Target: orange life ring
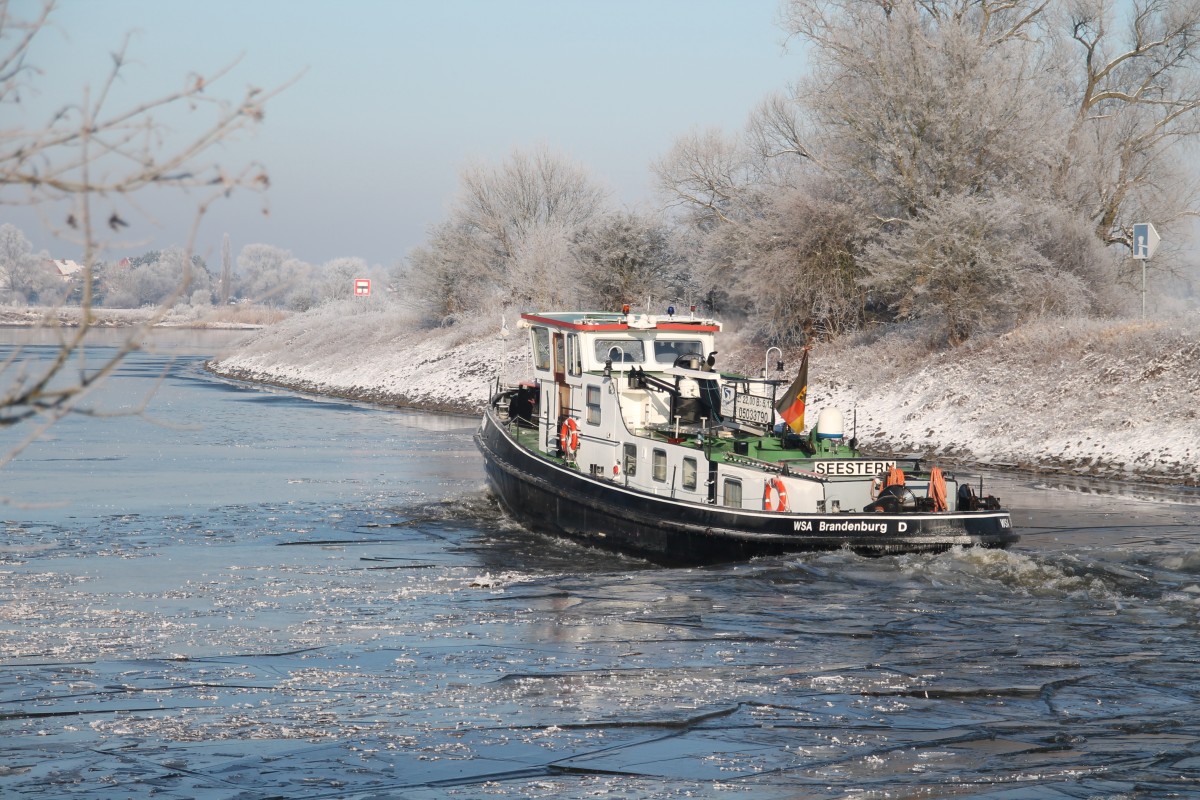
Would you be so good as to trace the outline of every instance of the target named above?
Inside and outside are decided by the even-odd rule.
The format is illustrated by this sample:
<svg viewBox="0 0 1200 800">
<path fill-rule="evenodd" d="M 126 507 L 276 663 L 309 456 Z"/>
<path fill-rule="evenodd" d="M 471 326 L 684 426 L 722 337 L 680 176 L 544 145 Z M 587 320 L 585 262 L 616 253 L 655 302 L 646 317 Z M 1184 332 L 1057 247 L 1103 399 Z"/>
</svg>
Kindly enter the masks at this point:
<svg viewBox="0 0 1200 800">
<path fill-rule="evenodd" d="M 571 458 L 578 451 L 579 445 L 579 440 L 578 425 L 573 417 L 567 417 L 563 422 L 560 429 L 560 438 L 559 436 L 560 447 L 566 458 Z"/>
<path fill-rule="evenodd" d="M 765 511 L 773 511 L 784 512 L 788 511 L 788 505 L 786 489 L 782 480 L 777 477 L 772 477 L 764 484 L 763 507 Z M 778 495 L 778 502 L 777 506 L 773 503 L 772 490 Z"/>
</svg>

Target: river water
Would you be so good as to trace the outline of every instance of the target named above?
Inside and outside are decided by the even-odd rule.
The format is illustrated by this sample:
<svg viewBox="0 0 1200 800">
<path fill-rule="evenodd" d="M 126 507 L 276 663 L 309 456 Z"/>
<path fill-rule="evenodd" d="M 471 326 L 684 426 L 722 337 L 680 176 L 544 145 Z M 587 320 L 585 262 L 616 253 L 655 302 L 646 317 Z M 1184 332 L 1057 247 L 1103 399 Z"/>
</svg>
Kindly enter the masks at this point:
<svg viewBox="0 0 1200 800">
<path fill-rule="evenodd" d="M 227 333 L 158 333 L 85 405 L 97 415 L 65 418 L 0 473 L 0 796 L 41 798 L 676 798 L 1151 798 L 1200 797 L 1200 506 L 1189 492 L 992 475 L 987 486 L 1011 508 L 1022 539 L 1013 549 L 865 559 L 842 551 L 699 569 L 665 569 L 527 533 L 502 515 L 486 493 L 471 420 L 335 402 L 226 382 L 204 373 L 201 362 L 231 341 Z M 20 361 L 47 357 L 48 344 L 13 349 L 29 332 L 0 331 L 0 350 Z M 22 435 L 0 430 L 6 452 Z"/>
</svg>

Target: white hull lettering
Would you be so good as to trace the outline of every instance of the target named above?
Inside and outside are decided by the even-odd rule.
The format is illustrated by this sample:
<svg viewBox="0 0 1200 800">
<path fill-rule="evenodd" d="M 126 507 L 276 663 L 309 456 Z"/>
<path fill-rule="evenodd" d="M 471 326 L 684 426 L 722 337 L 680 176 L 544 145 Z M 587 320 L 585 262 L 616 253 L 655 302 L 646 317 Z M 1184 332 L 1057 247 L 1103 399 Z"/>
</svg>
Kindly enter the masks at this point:
<svg viewBox="0 0 1200 800">
<path fill-rule="evenodd" d="M 865 533 L 884 534 L 888 532 L 888 522 L 860 521 L 826 521 L 822 520 L 815 523 L 815 532 L 819 534 L 836 533 Z M 814 522 L 806 520 L 799 520 L 794 522 L 794 531 L 808 533 L 814 532 Z M 908 524 L 901 521 L 898 525 L 899 532 L 905 532 Z"/>
</svg>

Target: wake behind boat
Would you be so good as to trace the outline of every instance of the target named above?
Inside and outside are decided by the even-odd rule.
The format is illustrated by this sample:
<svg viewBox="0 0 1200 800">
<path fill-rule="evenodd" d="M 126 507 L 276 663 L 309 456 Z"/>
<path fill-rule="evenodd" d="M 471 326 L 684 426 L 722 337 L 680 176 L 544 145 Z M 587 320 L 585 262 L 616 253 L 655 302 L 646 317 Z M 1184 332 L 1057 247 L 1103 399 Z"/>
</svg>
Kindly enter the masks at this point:
<svg viewBox="0 0 1200 800">
<path fill-rule="evenodd" d="M 563 312 L 522 314 L 520 326 L 529 330 L 533 367 L 530 379 L 514 386 L 496 386 L 476 436 L 491 487 L 507 511 L 527 526 L 605 548 L 635 554 L 665 565 L 695 565 L 744 560 L 755 556 L 848 547 L 865 554 L 941 551 L 956 545 L 1007 547 L 1018 539 L 1000 502 L 937 468 L 926 469 L 917 459 L 872 458 L 859 453 L 855 439 L 846 439 L 841 412 L 825 408 L 810 431 L 803 433 L 808 353 L 797 379 L 778 399 L 779 380 L 741 376 L 715 371 L 716 339 L 721 323 L 694 316 L 632 314 L 623 313 Z M 785 423 L 777 430 L 777 411 Z"/>
</svg>

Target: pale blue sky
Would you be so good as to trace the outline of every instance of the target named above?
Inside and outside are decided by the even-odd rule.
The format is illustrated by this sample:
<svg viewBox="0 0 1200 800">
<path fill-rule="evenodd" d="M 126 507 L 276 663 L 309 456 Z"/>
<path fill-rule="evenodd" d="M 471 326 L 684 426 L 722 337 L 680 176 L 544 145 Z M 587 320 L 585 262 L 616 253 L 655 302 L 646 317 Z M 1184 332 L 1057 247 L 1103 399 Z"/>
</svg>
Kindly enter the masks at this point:
<svg viewBox="0 0 1200 800">
<path fill-rule="evenodd" d="M 62 0 L 55 31 L 48 33 L 33 56 L 44 70 L 39 101 L 56 107 L 79 97 L 81 87 L 102 75 L 108 55 L 130 30 L 137 30 L 125 89 L 131 98 L 174 87 L 191 71 L 209 72 L 244 54 L 224 93 L 235 96 L 245 84 L 275 85 L 306 69 L 299 82 L 270 104 L 262 131 L 234 153 L 252 152 L 268 165 L 272 180 L 269 217 L 262 217 L 256 197 L 221 205 L 206 220 L 197 250 L 215 260 L 223 233 L 230 233 L 234 251 L 253 241 L 277 245 L 312 263 L 349 255 L 388 267 L 423 240 L 428 226 L 444 218 L 462 167 L 474 159 L 498 164 L 515 147 L 546 146 L 587 167 L 621 205 L 638 206 L 653 202 L 649 163 L 666 152 L 675 138 L 698 126 L 740 130 L 753 106 L 770 92 L 782 90 L 804 70 L 799 51 L 784 49 L 777 0 L 362 0 L 337 3 L 312 0 Z M 157 204 L 161 226 L 130 252 L 183 242 L 188 219 Z M 0 207 L 0 213 L 24 230 L 36 247 L 69 258 L 30 211 Z M 35 0 L 15 0 L 18 8 L 33 8 Z"/>
</svg>

